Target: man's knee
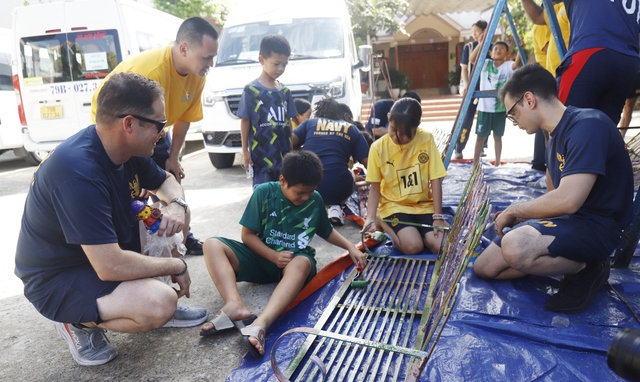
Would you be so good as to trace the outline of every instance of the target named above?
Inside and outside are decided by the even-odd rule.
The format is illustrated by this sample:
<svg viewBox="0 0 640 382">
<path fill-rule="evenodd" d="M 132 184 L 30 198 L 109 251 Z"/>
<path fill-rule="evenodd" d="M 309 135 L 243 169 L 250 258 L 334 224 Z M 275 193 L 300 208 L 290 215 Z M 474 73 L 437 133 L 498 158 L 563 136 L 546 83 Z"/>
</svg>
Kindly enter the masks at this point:
<svg viewBox="0 0 640 382">
<path fill-rule="evenodd" d="M 510 232 L 503 237 L 502 242 L 502 253 L 505 260 L 511 268 L 527 273 L 528 269 L 532 266 L 535 259 L 539 255 L 536 243 L 542 236 L 535 228 L 525 225 Z"/>
<path fill-rule="evenodd" d="M 177 304 L 177 295 L 175 291 L 165 284 L 163 284 L 164 288 L 153 289 L 148 291 L 149 303 L 141 313 L 141 318 L 140 323 L 146 327 L 145 331 L 161 327 L 173 317 Z"/>
</svg>

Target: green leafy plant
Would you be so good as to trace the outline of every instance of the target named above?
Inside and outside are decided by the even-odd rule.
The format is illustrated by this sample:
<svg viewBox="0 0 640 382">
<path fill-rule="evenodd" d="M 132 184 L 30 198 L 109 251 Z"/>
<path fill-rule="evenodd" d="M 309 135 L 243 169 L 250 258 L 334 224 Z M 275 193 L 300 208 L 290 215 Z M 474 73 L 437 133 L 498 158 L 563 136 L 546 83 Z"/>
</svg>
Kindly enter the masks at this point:
<svg viewBox="0 0 640 382">
<path fill-rule="evenodd" d="M 449 71 L 445 76 L 448 86 L 458 86 L 460 83 L 461 74 L 459 69 L 455 71 Z"/>
<path fill-rule="evenodd" d="M 389 69 L 389 75 L 392 86 L 395 88 L 403 90 L 409 90 L 412 84 L 412 81 L 408 75 L 398 70 L 393 69 Z"/>
</svg>

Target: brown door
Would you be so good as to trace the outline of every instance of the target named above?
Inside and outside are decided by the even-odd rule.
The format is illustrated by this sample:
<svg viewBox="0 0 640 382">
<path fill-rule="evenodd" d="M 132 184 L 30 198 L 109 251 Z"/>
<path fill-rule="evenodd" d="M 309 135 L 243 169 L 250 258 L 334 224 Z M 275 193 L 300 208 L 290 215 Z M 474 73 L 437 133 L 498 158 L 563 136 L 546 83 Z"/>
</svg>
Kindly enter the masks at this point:
<svg viewBox="0 0 640 382">
<path fill-rule="evenodd" d="M 445 77 L 448 71 L 448 43 L 438 43 L 436 44 L 417 44 L 398 46 L 398 58 L 400 71 L 408 74 L 412 81 L 411 89 L 448 87 Z"/>
</svg>

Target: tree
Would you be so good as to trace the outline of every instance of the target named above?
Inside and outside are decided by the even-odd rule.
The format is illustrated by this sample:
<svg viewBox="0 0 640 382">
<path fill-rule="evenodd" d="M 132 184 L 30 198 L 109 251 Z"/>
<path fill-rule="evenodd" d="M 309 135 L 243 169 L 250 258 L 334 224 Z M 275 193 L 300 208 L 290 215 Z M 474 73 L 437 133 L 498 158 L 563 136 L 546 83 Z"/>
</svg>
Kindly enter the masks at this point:
<svg viewBox="0 0 640 382">
<path fill-rule="evenodd" d="M 227 1 L 223 0 L 154 0 L 154 5 L 160 10 L 178 17 L 184 19 L 195 16 L 199 16 L 211 18 L 214 23 L 221 26 L 224 25 L 229 9 Z"/>
<path fill-rule="evenodd" d="M 357 45 L 367 44 L 367 37 L 375 40 L 378 31 L 391 35 L 400 31 L 404 33 L 404 22 L 400 20 L 396 17 L 398 11 L 408 5 L 407 0 L 347 0 L 346 2 L 348 7 L 355 39 Z"/>
<path fill-rule="evenodd" d="M 532 30 L 533 24 L 523 8 L 521 0 L 508 0 L 507 2 L 508 8 L 513 18 L 519 38 L 523 40 L 525 44 L 524 48 L 527 55 L 528 56 L 533 53 L 533 42 L 531 30 Z M 503 31 L 508 31 L 508 36 L 503 36 L 502 39 L 506 41 L 515 49 L 515 41 L 512 36 L 512 32 L 505 14 L 500 19 L 500 24 Z"/>
</svg>

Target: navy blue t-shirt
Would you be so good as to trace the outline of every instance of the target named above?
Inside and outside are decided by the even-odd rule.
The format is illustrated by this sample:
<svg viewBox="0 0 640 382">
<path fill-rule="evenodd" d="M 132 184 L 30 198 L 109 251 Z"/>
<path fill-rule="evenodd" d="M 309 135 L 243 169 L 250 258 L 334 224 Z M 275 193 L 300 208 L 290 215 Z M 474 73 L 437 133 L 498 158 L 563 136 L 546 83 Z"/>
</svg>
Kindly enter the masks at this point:
<svg viewBox="0 0 640 382">
<path fill-rule="evenodd" d="M 244 87 L 237 113 L 238 117 L 251 120 L 251 128 L 249 133 L 248 142 L 255 173 L 279 172 L 284 155 L 291 150 L 291 128 L 290 119 L 298 115 L 290 91 L 285 85 L 278 89 L 268 88 L 264 86 L 256 79 Z"/>
<path fill-rule="evenodd" d="M 598 222 L 605 227 L 616 225 L 621 230 L 629 226 L 633 213 L 633 178 L 631 162 L 620 134 L 611 119 L 597 109 L 581 109 L 569 106 L 557 126 L 551 134 L 546 153 L 546 158 L 553 185 L 557 188 L 563 176 L 579 173 L 597 174 L 597 179 L 585 202 L 576 213 Z"/>
<path fill-rule="evenodd" d="M 564 0 L 565 6 L 571 27 L 568 55 L 588 48 L 601 47 L 606 47 L 623 54 L 637 56 L 639 52 L 638 43 L 638 36 L 640 32 L 639 16 L 640 4 L 635 0 Z"/>
<path fill-rule="evenodd" d="M 47 278 L 67 269 L 89 264 L 88 258 L 80 246 L 118 243 L 122 249 L 140 252 L 139 224 L 136 218 L 130 214 L 130 202 L 139 195 L 141 187 L 153 190 L 159 188 L 166 178 L 166 173 L 148 157 L 135 157 L 121 165 L 115 166 L 108 156 L 96 132 L 95 125 L 91 125 L 71 137 L 57 147 L 40 165 L 33 176 L 25 205 L 17 247 L 15 274 L 25 281 L 40 278 L 36 283 L 46 282 Z"/>
<path fill-rule="evenodd" d="M 368 158 L 369 147 L 362 133 L 352 124 L 343 120 L 335 120 L 324 118 L 314 118 L 305 121 L 294 130 L 294 134 L 298 137 L 300 144 L 304 144 L 304 149 L 315 153 L 320 159 L 325 173 L 336 173 L 349 172 L 348 163 L 351 156 L 358 160 Z"/>
<path fill-rule="evenodd" d="M 375 102 L 374 107 L 371 113 L 368 121 L 365 127 L 365 129 L 371 136 L 375 141 L 376 138 L 373 133 L 372 129 L 375 127 L 388 127 L 388 115 L 394 103 L 394 101 L 390 99 L 383 99 Z"/>
</svg>

